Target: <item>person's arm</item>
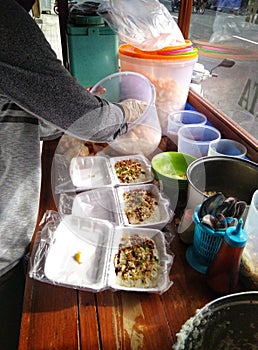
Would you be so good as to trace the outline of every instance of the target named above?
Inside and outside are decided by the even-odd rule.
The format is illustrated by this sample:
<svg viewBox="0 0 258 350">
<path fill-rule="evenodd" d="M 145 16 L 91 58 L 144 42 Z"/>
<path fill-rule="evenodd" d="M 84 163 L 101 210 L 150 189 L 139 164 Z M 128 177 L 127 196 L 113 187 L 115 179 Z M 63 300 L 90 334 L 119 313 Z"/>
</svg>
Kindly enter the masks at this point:
<svg viewBox="0 0 258 350">
<path fill-rule="evenodd" d="M 126 132 L 127 126 L 123 108 L 93 95 L 84 89 L 70 74 L 62 65 L 49 45 L 40 29 L 30 15 L 13 0 L 7 1 L 0 2 L 0 77 L 0 93 L 11 99 L 23 109 L 65 132 L 86 140 L 97 141 L 110 141 L 118 135 Z"/>
<path fill-rule="evenodd" d="M 16 0 L 16 2 L 18 2 L 28 13 L 31 10 L 35 2 L 35 0 Z"/>
</svg>

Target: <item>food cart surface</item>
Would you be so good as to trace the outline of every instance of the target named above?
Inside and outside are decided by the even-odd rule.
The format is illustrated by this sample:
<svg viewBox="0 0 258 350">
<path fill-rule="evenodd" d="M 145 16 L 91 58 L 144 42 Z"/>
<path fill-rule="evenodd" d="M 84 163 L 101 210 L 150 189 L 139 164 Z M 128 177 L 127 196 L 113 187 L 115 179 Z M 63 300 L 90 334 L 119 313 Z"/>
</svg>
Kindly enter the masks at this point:
<svg viewBox="0 0 258 350">
<path fill-rule="evenodd" d="M 175 255 L 170 274 L 170 278 L 173 284 L 163 295 L 156 294 L 106 290 L 96 293 L 68 288 L 41 282 L 27 277 L 19 346 L 19 350 L 30 349 L 64 349 L 159 349 L 170 349 L 176 341 L 176 335 L 187 320 L 194 315 L 196 311 L 217 297 L 208 287 L 205 280 L 205 276 L 192 269 L 186 260 L 185 253 L 187 246 L 181 242 L 176 233 L 176 225 L 172 221 L 170 228 L 175 234 L 170 249 Z M 39 218 L 39 222 L 45 211 L 51 209 L 56 210 L 51 190 L 51 162 L 58 141 L 53 140 L 44 143 L 42 154 L 43 175 L 42 180 L 42 191 Z M 242 286 L 238 286 L 239 291 L 243 290 Z"/>
</svg>

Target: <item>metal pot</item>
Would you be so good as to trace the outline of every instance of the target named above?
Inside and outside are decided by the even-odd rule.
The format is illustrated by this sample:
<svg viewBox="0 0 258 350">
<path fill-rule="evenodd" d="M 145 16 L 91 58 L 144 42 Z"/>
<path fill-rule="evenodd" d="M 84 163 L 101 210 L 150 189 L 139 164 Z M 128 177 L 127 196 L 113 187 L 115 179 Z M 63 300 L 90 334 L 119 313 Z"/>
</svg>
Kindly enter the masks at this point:
<svg viewBox="0 0 258 350">
<path fill-rule="evenodd" d="M 252 162 L 247 160 L 233 157 L 217 156 L 213 157 L 204 157 L 196 160 L 190 164 L 187 170 L 187 177 L 189 182 L 187 207 L 193 209 L 205 199 L 208 197 L 207 192 L 222 192 L 226 197 L 233 196 L 250 204 L 253 194 L 258 187 L 258 164 Z"/>
<path fill-rule="evenodd" d="M 215 350 L 234 349 L 257 349 L 258 325 L 258 292 L 253 291 L 233 294 L 219 298 L 209 303 L 200 310 L 190 319 L 184 324 L 177 337 L 177 341 L 173 348 L 176 350 L 189 350 L 191 349 L 198 350 L 217 349 Z"/>
<path fill-rule="evenodd" d="M 185 243 L 192 243 L 193 235 L 193 227 L 191 227 L 191 231 L 189 233 L 189 228 L 192 223 L 188 219 L 189 225 L 181 225 L 181 223 L 185 223 L 185 218 L 186 212 L 190 210 L 194 211 L 195 207 L 203 202 L 211 193 L 218 192 L 222 192 L 227 197 L 232 196 L 244 201 L 249 205 L 253 194 L 258 187 L 258 164 L 245 159 L 225 156 L 214 156 L 212 157 L 203 157 L 194 161 L 188 166 L 186 176 L 187 174 L 188 183 L 187 202 L 185 211 L 178 229 L 180 237 Z"/>
</svg>

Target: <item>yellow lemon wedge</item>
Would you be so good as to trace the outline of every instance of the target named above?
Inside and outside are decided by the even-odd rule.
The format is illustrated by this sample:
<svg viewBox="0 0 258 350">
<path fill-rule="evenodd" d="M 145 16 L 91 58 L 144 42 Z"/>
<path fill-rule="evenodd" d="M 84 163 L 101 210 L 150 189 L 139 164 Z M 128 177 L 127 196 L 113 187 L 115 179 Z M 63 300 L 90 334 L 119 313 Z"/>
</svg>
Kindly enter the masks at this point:
<svg viewBox="0 0 258 350">
<path fill-rule="evenodd" d="M 79 251 L 74 255 L 74 259 L 75 259 L 77 263 L 81 264 L 85 262 L 85 254 L 83 252 Z"/>
</svg>

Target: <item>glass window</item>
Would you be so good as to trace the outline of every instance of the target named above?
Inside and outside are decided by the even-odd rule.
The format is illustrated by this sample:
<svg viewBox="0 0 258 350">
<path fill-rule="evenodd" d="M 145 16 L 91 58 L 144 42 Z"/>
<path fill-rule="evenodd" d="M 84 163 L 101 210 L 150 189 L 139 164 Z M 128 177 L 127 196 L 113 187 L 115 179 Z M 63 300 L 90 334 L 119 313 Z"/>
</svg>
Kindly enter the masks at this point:
<svg viewBox="0 0 258 350">
<path fill-rule="evenodd" d="M 189 38 L 195 46 L 199 48 L 199 56 L 198 63 L 202 64 L 207 71 L 212 72 L 212 76 L 201 82 L 201 94 L 231 118 L 236 121 L 254 137 L 258 138 L 258 0 L 194 0 L 193 9 L 190 22 Z M 222 66 L 226 63 L 227 67 Z"/>
</svg>

